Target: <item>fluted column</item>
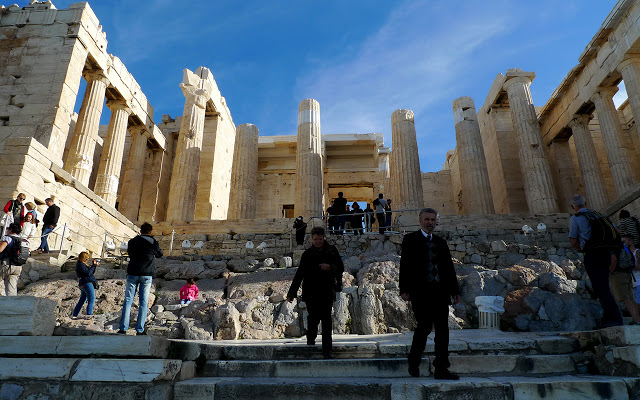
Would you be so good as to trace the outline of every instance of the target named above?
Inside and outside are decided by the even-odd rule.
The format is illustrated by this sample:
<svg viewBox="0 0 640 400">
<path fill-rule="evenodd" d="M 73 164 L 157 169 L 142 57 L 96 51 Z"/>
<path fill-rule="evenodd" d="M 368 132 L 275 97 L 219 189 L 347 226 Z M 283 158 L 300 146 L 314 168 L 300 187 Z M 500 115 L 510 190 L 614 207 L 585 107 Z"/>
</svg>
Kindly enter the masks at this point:
<svg viewBox="0 0 640 400">
<path fill-rule="evenodd" d="M 85 186 L 88 186 L 92 171 L 96 140 L 98 133 L 100 120 L 105 98 L 105 92 L 108 84 L 108 80 L 101 71 L 87 73 L 85 77 L 87 84 L 81 108 L 78 117 L 68 155 L 65 170 Z"/>
<path fill-rule="evenodd" d="M 574 138 L 576 151 L 577 155 L 587 202 L 590 207 L 596 210 L 601 210 L 608 204 L 606 193 L 604 180 L 591 134 L 588 128 L 589 115 L 577 115 L 569 123 Z"/>
<path fill-rule="evenodd" d="M 494 208 L 485 155 L 474 103 L 471 97 L 460 97 L 453 102 L 453 109 L 461 182 L 464 208 L 466 214 L 494 214 Z"/>
<path fill-rule="evenodd" d="M 257 127 L 252 124 L 242 124 L 237 127 L 232 173 L 230 201 L 228 215 L 228 219 L 254 219 L 256 215 L 256 197 L 257 181 L 258 159 L 258 140 L 259 132 Z"/>
<path fill-rule="evenodd" d="M 177 143 L 170 189 L 167 214 L 167 221 L 190 221 L 194 219 L 199 168 L 202 148 L 205 116 L 205 108 L 208 96 L 205 90 L 181 82 L 181 87 L 186 100 Z"/>
<path fill-rule="evenodd" d="M 515 76 L 505 82 L 503 87 L 507 92 L 511 113 L 517 137 L 518 150 L 527 204 L 531 214 L 546 214 L 559 212 L 556 192 L 553 183 L 550 166 L 545 152 L 539 125 L 529 87 L 532 81 L 532 76 Z"/>
<path fill-rule="evenodd" d="M 622 139 L 622 128 L 617 111 L 612 99 L 617 89 L 613 87 L 599 89 L 591 98 L 595 105 L 610 168 L 617 195 L 619 197 L 628 191 L 635 184 L 635 178 L 628 150 L 624 147 Z"/>
<path fill-rule="evenodd" d="M 94 192 L 112 206 L 115 206 L 121 170 L 128 120 L 131 110 L 127 106 L 126 102 L 121 100 L 111 100 L 106 103 L 111 111 L 111 115 L 99 164 Z"/>
<path fill-rule="evenodd" d="M 312 216 L 321 216 L 323 209 L 322 199 L 323 181 L 323 174 L 322 147 L 319 103 L 313 99 L 305 99 L 300 102 L 299 106 L 296 163 L 296 180 L 294 212 L 296 216 L 302 215 L 306 219 Z"/>
<path fill-rule="evenodd" d="M 637 138 L 640 139 L 640 57 L 633 57 L 624 60 L 618 67 L 623 79 L 629 102 L 634 118 Z"/>
<path fill-rule="evenodd" d="M 125 169 L 118 210 L 131 221 L 137 221 L 141 200 L 143 178 L 144 176 L 144 169 L 147 152 L 147 138 L 146 129 L 143 125 L 131 128 L 131 143 Z"/>
<path fill-rule="evenodd" d="M 424 206 L 421 175 L 413 111 L 400 109 L 393 112 L 392 117 L 392 150 L 390 160 L 390 185 L 392 189 L 392 200 L 395 205 L 394 209 L 420 209 Z"/>
</svg>

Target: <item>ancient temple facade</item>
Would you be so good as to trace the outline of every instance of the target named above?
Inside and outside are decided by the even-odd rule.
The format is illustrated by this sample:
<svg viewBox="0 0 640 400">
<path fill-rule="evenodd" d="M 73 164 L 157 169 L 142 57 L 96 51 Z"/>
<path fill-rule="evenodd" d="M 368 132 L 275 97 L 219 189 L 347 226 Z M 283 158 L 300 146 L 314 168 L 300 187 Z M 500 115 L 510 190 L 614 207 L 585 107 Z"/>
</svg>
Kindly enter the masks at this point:
<svg viewBox="0 0 640 400">
<path fill-rule="evenodd" d="M 185 98 L 182 116 L 163 115 L 159 121 L 140 86 L 117 57 L 108 53 L 106 36 L 88 3 L 76 3 L 60 11 L 49 1 L 0 8 L 0 164 L 2 168 L 0 198 L 9 199 L 21 192 L 40 206 L 47 197 L 56 196 L 76 250 L 100 251 L 107 236 L 129 238 L 144 220 L 169 228 L 180 224 L 201 228 L 209 221 L 254 221 L 252 227 L 271 226 L 274 221 L 299 216 L 320 218 L 339 191 L 350 201 L 369 202 L 380 193 L 394 201 L 394 210 L 417 209 L 430 205 L 445 214 L 549 214 L 567 211 L 572 193 L 583 193 L 592 207 L 612 213 L 623 207 L 640 212 L 640 130 L 634 120 L 640 116 L 640 59 L 635 55 L 640 45 L 640 1 L 620 0 L 586 48 L 579 60 L 544 106 L 535 107 L 530 89 L 536 73 L 514 68 L 497 75 L 483 103 L 465 96 L 453 100 L 452 111 L 456 148 L 448 152 L 442 171 L 423 173 L 420 169 L 413 111 L 397 110 L 388 115 L 392 134 L 391 147 L 386 147 L 381 133 L 322 134 L 322 105 L 312 98 L 299 101 L 297 132 L 280 136 L 260 136 L 260 127 L 244 121 L 237 126 L 211 71 L 205 67 L 184 70 L 180 87 Z M 625 84 L 629 99 L 616 109 L 611 99 L 621 81 Z M 108 125 L 100 126 L 103 110 L 109 110 Z M 73 109 L 81 95 L 81 106 Z"/>
</svg>

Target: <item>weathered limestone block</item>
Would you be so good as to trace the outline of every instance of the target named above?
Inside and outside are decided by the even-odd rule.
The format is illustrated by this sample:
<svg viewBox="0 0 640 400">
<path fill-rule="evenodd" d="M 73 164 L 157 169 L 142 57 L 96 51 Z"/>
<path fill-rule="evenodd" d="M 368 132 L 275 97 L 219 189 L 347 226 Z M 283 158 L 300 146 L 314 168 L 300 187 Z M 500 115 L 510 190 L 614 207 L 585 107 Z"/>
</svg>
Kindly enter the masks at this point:
<svg viewBox="0 0 640 400">
<path fill-rule="evenodd" d="M 296 165 L 295 199 L 294 212 L 296 216 L 301 215 L 306 220 L 313 216 L 321 216 L 323 211 L 323 171 L 322 148 L 320 117 L 320 105 L 315 99 L 306 99 L 301 101 L 299 105 Z"/>
<path fill-rule="evenodd" d="M 623 129 L 619 119 L 618 113 L 613 101 L 613 96 L 617 91 L 617 87 L 612 87 L 608 88 L 602 88 L 595 93 L 591 98 L 595 105 L 605 146 L 610 169 L 617 195 L 618 198 L 631 189 L 636 182 L 636 175 L 633 170 L 633 166 L 628 149 L 624 146 L 623 139 Z"/>
<path fill-rule="evenodd" d="M 459 161 L 460 177 L 462 181 L 462 201 L 465 214 L 494 214 L 494 208 L 487 166 L 475 107 L 472 97 L 460 97 L 453 102 L 453 111 L 456 135 L 457 148 Z"/>
<path fill-rule="evenodd" d="M 234 154 L 233 165 L 231 188 L 231 195 L 229 204 L 228 219 L 254 219 L 256 215 L 256 197 L 258 166 L 258 138 L 259 132 L 257 127 L 252 124 L 242 124 L 237 127 L 237 131 Z"/>
<path fill-rule="evenodd" d="M 576 151 L 577 155 L 587 202 L 590 207 L 597 210 L 604 208 L 608 202 L 605 188 L 605 184 L 598 160 L 595 147 L 588 127 L 589 115 L 577 115 L 569 124 L 574 138 Z"/>
<path fill-rule="evenodd" d="M 214 310 L 213 315 L 213 330 L 214 334 L 213 336 L 214 340 L 234 340 L 238 339 L 241 328 L 239 318 L 239 311 L 231 304 L 224 304 Z"/>
<path fill-rule="evenodd" d="M 49 299 L 30 296 L 12 296 L 8 297 L 2 296 L 0 299 L 0 336 L 17 335 L 52 336 L 56 323 L 56 318 L 55 313 L 57 305 L 55 301 Z"/>
<path fill-rule="evenodd" d="M 530 90 L 530 85 L 535 74 L 510 69 L 507 73 L 507 81 L 503 84 L 508 95 L 511 112 L 517 136 L 519 156 L 527 202 L 530 212 L 536 214 L 546 214 L 558 212 L 557 196 L 553 183 L 550 166 L 546 155 L 539 125 L 534 107 Z"/>
<path fill-rule="evenodd" d="M 392 117 L 392 149 L 390 160 L 390 175 L 391 193 L 392 199 L 396 209 L 418 209 L 424 206 L 423 200 L 422 177 L 420 169 L 419 158 L 413 111 L 400 109 L 393 112 Z M 415 213 L 411 213 L 406 216 L 410 219 L 409 224 L 417 222 L 415 217 Z"/>
<path fill-rule="evenodd" d="M 163 380 L 173 380 L 180 371 L 182 362 L 181 360 L 177 360 L 163 359 L 159 360 L 111 359 L 83 359 L 79 363 L 70 378 L 71 381 L 124 382 L 149 382 Z"/>
</svg>

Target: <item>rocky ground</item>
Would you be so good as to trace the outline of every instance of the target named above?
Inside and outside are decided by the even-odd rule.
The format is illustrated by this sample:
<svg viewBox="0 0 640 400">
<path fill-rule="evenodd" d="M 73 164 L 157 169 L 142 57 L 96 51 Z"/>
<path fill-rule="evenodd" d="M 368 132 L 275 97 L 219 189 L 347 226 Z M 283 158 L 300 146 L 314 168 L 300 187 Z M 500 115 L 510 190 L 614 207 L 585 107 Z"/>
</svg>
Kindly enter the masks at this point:
<svg viewBox="0 0 640 400">
<path fill-rule="evenodd" d="M 285 297 L 304 246 L 300 246 L 289 256 L 278 259 L 249 256 L 178 256 L 159 259 L 149 302 L 151 306 L 146 325 L 150 334 L 174 338 L 201 339 L 229 339 L 244 338 L 261 339 L 299 336 L 305 332 L 306 308 L 303 302 L 287 302 Z M 505 311 L 501 316 L 502 330 L 541 331 L 586 330 L 595 328 L 601 314 L 599 304 L 591 298 L 590 283 L 580 261 L 557 255 L 557 251 L 541 249 L 533 245 L 510 245 L 500 242 L 472 244 L 483 249 L 482 260 L 492 260 L 491 267 L 472 263 L 467 256 L 465 265 L 454 258 L 463 301 L 450 309 L 450 328 L 458 329 L 478 326 L 475 296 L 501 296 L 505 298 Z M 366 334 L 390 333 L 411 330 L 415 323 L 410 308 L 398 295 L 399 257 L 396 250 L 397 237 L 363 250 L 360 254 L 345 257 L 344 290 L 338 294 L 334 307 L 334 332 Z M 24 267 L 19 294 L 47 297 L 58 301 L 57 317 L 58 321 L 57 334 L 78 334 L 118 330 L 126 273 L 116 262 L 104 262 L 95 273 L 100 282 L 93 318 L 72 320 L 70 316 L 80 294 L 73 270 L 74 262 L 70 261 L 66 268 L 57 269 L 34 262 Z M 178 291 L 188 277 L 194 277 L 200 290 L 199 299 L 184 307 L 178 305 Z M 464 245 L 452 243 L 453 254 L 462 254 Z M 137 299 L 132 309 L 131 322 L 133 326 L 137 313 Z"/>
</svg>

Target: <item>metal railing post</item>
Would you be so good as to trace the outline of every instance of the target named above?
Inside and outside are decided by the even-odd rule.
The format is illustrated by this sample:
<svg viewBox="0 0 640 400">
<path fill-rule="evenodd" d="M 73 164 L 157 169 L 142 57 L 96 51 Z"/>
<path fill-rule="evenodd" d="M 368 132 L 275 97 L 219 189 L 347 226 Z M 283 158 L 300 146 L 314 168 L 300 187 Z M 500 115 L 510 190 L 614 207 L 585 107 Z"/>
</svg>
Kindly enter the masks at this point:
<svg viewBox="0 0 640 400">
<path fill-rule="evenodd" d="M 64 239 L 66 231 L 66 222 L 63 226 L 63 231 L 61 237 L 61 241 L 59 250 L 59 254 L 61 254 L 64 241 Z"/>
</svg>

